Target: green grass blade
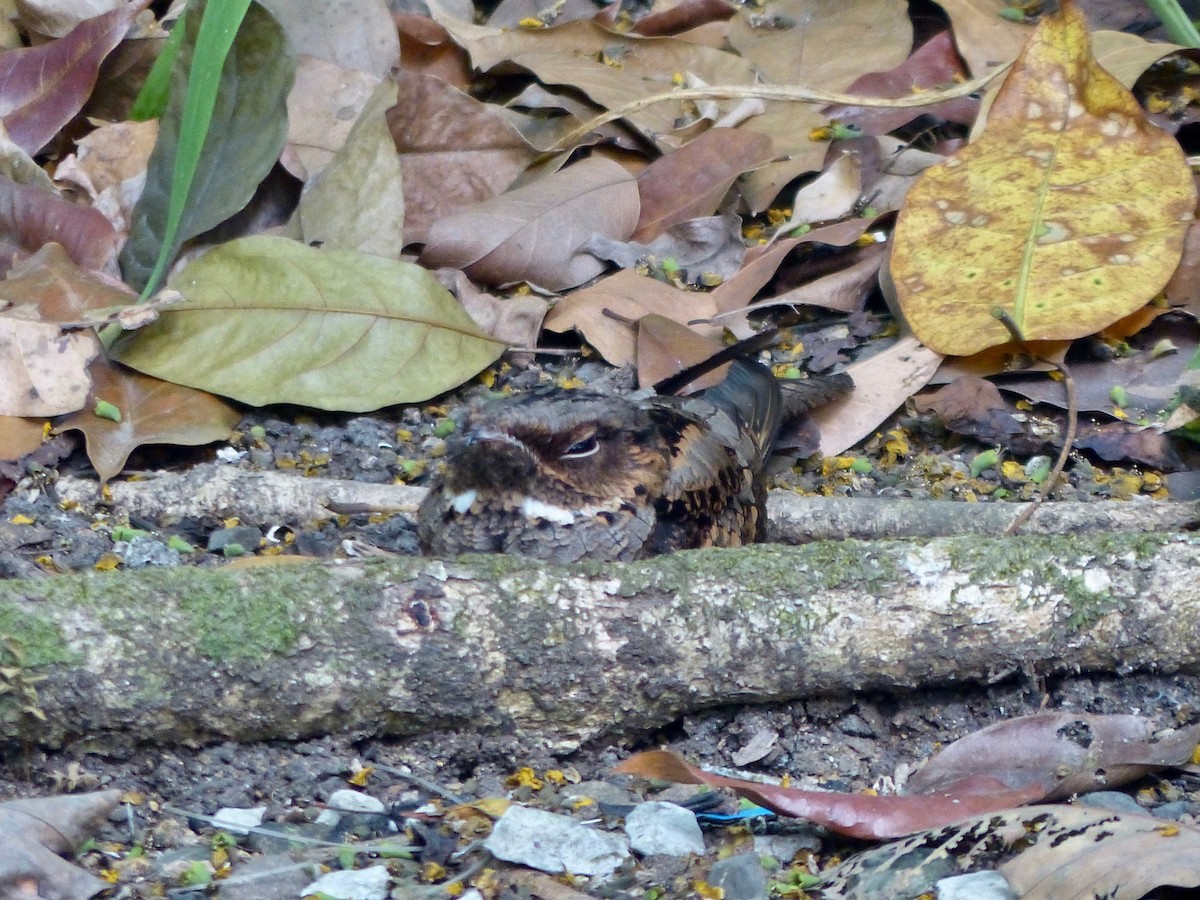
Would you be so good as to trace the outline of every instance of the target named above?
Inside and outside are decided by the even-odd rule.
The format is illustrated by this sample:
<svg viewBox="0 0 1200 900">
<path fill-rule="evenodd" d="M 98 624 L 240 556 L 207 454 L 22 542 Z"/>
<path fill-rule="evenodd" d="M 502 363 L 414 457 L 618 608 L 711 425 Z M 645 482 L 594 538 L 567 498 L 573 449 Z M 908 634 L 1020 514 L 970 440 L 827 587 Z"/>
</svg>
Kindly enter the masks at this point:
<svg viewBox="0 0 1200 900">
<path fill-rule="evenodd" d="M 165 110 L 169 94 L 170 75 L 186 29 L 186 9 L 176 22 L 133 104 L 129 117 L 136 121 L 146 121 L 159 118 Z"/>
<path fill-rule="evenodd" d="M 166 224 L 159 256 L 141 295 L 143 300 L 155 292 L 174 252 L 179 225 L 211 121 L 222 69 L 239 27 L 252 0 L 221 0 L 203 6 L 192 67 L 189 73 L 179 141 L 175 158 Z M 193 15 L 197 8 L 195 4 L 192 8 Z"/>
</svg>

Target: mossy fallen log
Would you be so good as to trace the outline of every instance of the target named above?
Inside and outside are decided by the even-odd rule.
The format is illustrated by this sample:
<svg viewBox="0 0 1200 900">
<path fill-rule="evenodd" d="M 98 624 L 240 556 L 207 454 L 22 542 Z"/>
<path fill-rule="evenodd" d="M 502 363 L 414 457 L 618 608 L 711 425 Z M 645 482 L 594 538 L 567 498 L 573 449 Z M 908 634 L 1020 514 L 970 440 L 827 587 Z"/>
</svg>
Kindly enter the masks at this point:
<svg viewBox="0 0 1200 900">
<path fill-rule="evenodd" d="M 935 685 L 992 682 L 1012 672 L 1200 672 L 1200 539 L 1184 535 L 1121 534 L 1070 537 L 958 538 L 911 542 L 837 542 L 688 552 L 636 564 L 586 564 L 567 569 L 507 557 L 417 558 L 218 569 L 178 568 L 0 582 L 0 715 L 8 734 L 46 746 L 104 750 L 156 744 L 300 738 L 325 733 L 406 735 L 448 729 L 524 733 L 562 750 L 593 738 L 641 732 L 702 708 L 873 690 L 907 691 Z"/>
</svg>

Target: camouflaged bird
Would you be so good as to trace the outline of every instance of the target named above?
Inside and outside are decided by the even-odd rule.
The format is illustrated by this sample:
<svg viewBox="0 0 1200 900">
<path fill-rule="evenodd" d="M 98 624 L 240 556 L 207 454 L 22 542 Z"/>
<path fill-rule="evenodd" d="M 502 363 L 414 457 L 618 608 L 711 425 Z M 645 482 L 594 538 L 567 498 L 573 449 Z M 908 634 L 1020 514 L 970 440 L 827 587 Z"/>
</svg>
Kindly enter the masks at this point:
<svg viewBox="0 0 1200 900">
<path fill-rule="evenodd" d="M 850 383 L 846 375 L 809 380 L 813 389 L 789 410 L 779 383 L 763 365 L 738 359 L 720 384 L 689 397 L 658 396 L 613 397 L 549 387 L 488 404 L 469 413 L 448 446 L 445 469 L 434 482 L 418 513 L 418 533 L 424 551 L 437 555 L 482 552 L 510 553 L 563 562 L 581 559 L 630 560 L 687 548 L 740 545 L 764 539 L 766 492 L 762 473 L 784 419 L 846 390 Z"/>
</svg>

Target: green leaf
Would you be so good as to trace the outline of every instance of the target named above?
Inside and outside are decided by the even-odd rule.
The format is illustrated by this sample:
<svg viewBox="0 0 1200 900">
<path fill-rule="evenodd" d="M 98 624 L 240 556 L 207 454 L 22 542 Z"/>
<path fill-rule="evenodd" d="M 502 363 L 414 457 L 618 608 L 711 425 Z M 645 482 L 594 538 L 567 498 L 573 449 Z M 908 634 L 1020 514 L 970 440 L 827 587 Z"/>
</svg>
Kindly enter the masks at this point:
<svg viewBox="0 0 1200 900">
<path fill-rule="evenodd" d="M 245 207 L 279 155 L 286 136 L 286 98 L 294 77 L 295 61 L 285 34 L 272 17 L 257 4 L 250 5 L 239 27 L 231 24 L 250 0 L 211 4 L 214 16 L 206 15 L 203 0 L 191 0 L 186 29 L 172 72 L 170 96 L 148 167 L 146 189 L 134 210 L 131 233 L 120 259 L 125 279 L 148 296 L 182 242 L 213 227 Z M 227 57 L 222 53 L 230 40 Z"/>
<path fill-rule="evenodd" d="M 178 55 L 185 31 L 185 18 L 187 13 L 186 8 L 170 33 L 152 67 L 130 111 L 130 118 L 135 121 L 148 121 L 162 116 L 168 103 L 170 78 L 174 63 Z"/>
<path fill-rule="evenodd" d="M 294 403 L 328 410 L 367 411 L 398 403 L 422 401 L 454 387 L 481 371 L 501 354 L 505 345 L 484 334 L 448 291 L 428 271 L 416 265 L 350 251 L 320 250 L 278 237 L 253 236 L 223 244 L 187 266 L 171 283 L 187 300 L 162 312 L 157 322 L 121 336 L 110 351 L 119 361 L 159 378 L 227 396 L 255 406 L 277 403 Z"/>
</svg>

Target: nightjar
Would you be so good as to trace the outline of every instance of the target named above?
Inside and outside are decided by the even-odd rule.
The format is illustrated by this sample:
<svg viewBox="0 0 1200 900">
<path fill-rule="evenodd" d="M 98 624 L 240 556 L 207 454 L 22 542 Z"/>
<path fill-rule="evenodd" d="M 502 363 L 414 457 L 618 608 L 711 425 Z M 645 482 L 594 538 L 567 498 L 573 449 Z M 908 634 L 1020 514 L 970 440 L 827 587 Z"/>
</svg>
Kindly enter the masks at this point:
<svg viewBox="0 0 1200 900">
<path fill-rule="evenodd" d="M 765 366 L 738 359 L 720 384 L 689 397 L 647 396 L 613 397 L 549 387 L 488 404 L 470 412 L 448 445 L 445 470 L 435 480 L 417 515 L 421 548 L 437 556 L 479 551 L 510 553 L 562 562 L 582 559 L 632 560 L 685 548 L 740 545 L 763 539 L 765 519 L 764 468 L 784 419 L 848 389 L 847 375 L 809 380 L 819 386 L 791 410 L 779 383 Z"/>
</svg>

